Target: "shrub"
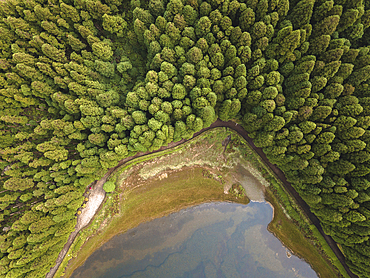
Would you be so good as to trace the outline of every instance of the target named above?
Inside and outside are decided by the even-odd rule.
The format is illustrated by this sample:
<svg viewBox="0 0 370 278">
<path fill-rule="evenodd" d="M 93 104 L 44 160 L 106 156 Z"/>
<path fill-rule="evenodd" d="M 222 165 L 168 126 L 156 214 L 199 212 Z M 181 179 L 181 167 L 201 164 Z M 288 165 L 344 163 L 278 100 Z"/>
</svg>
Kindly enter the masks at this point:
<svg viewBox="0 0 370 278">
<path fill-rule="evenodd" d="M 108 181 L 104 183 L 103 188 L 105 192 L 109 193 L 114 191 L 115 190 L 115 186 L 116 186 L 114 182 L 110 181 Z"/>
</svg>

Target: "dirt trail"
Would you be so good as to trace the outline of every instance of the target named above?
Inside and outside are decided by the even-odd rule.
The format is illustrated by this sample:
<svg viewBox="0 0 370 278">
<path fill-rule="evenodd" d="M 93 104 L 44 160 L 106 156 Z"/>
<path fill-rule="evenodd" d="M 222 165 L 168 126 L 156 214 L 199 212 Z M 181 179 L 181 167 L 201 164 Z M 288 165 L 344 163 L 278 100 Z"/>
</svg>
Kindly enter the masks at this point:
<svg viewBox="0 0 370 278">
<path fill-rule="evenodd" d="M 55 265 L 46 276 L 46 278 L 53 278 L 79 231 L 88 225 L 101 206 L 105 198 L 105 192 L 102 187 L 109 177 L 116 169 L 129 161 L 139 157 L 158 152 L 172 148 L 189 141 L 184 139 L 177 142 L 173 142 L 155 151 L 142 153 L 142 152 L 138 153 L 134 156 L 121 160 L 117 166 L 109 169 L 102 179 L 91 184 L 92 190 L 90 191 L 89 200 L 82 212 L 77 218 L 77 224 L 74 232 L 72 232 L 57 259 Z M 271 169 L 282 182 L 285 188 L 295 199 L 299 205 L 311 221 L 317 228 L 337 257 L 351 278 L 359 278 L 351 272 L 345 262 L 345 259 L 334 240 L 329 236 L 324 233 L 319 221 L 315 215 L 310 211 L 309 207 L 302 199 L 287 180 L 282 171 L 275 165 L 270 163 L 261 148 L 257 148 L 252 141 L 248 134 L 240 125 L 231 121 L 225 122 L 217 119 L 210 127 L 202 129 L 202 130 L 194 134 L 192 138 L 195 138 L 204 132 L 217 127 L 226 127 L 234 130 L 240 134 L 258 154 L 266 165 Z"/>
</svg>

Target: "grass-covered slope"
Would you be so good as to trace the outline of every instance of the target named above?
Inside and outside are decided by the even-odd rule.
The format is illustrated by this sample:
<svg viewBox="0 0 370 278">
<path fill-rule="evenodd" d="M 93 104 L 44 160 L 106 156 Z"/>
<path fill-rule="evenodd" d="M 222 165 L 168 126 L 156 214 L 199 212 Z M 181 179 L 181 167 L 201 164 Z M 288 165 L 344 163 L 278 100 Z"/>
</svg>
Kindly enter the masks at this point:
<svg viewBox="0 0 370 278">
<path fill-rule="evenodd" d="M 0 277 L 43 277 L 52 265 L 75 224 L 75 214 L 83 199 L 82 194 L 87 186 L 120 160 L 139 151 L 153 150 L 172 141 L 188 138 L 195 132 L 210 125 L 215 119 L 239 119 L 254 139 L 256 145 L 262 147 L 272 162 L 278 165 L 320 219 L 325 230 L 342 246 L 352 270 L 364 277 L 370 277 L 370 175 L 370 150 L 367 145 L 370 140 L 370 57 L 369 50 L 370 2 L 361 0 L 291 0 L 215 0 L 127 1 L 109 0 L 101 2 L 92 0 L 60 1 L 0 0 L 0 123 L 1 127 L 0 148 L 2 170 L 0 196 L 2 228 L 0 239 Z"/>
</svg>

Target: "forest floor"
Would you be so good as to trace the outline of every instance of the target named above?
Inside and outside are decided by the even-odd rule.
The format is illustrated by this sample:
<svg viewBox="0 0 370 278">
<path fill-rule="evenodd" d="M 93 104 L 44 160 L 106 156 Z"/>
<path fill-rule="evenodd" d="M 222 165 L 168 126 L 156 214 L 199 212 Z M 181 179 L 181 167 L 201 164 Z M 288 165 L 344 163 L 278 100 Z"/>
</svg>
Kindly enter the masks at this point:
<svg viewBox="0 0 370 278">
<path fill-rule="evenodd" d="M 75 231 L 71 234 L 65 246 L 59 255 L 55 265 L 46 276 L 46 278 L 52 278 L 58 269 L 73 242 L 80 230 L 87 226 L 91 221 L 101 206 L 105 198 L 105 191 L 102 189 L 104 184 L 110 176 L 117 168 L 130 161 L 136 158 L 176 147 L 188 141 L 188 140 L 182 140 L 177 142 L 173 142 L 166 146 L 162 147 L 158 150 L 151 152 L 139 153 L 132 157 L 127 158 L 119 162 L 117 166 L 109 169 L 102 179 L 91 184 L 88 188 L 91 187 L 89 198 L 89 200 L 86 204 L 86 206 L 78 217 Z M 282 182 L 287 190 L 292 194 L 311 221 L 316 226 L 347 271 L 350 277 L 356 277 L 349 271 L 348 267 L 345 263 L 344 257 L 335 242 L 328 236 L 324 234 L 318 220 L 310 211 L 308 206 L 300 197 L 287 180 L 281 170 L 267 160 L 266 156 L 261 149 L 255 146 L 245 130 L 239 125 L 233 122 L 223 122 L 218 120 L 209 127 L 202 130 L 194 135 L 193 138 L 212 128 L 221 127 L 228 127 L 238 132 L 260 156 L 264 162 L 275 174 Z"/>
</svg>

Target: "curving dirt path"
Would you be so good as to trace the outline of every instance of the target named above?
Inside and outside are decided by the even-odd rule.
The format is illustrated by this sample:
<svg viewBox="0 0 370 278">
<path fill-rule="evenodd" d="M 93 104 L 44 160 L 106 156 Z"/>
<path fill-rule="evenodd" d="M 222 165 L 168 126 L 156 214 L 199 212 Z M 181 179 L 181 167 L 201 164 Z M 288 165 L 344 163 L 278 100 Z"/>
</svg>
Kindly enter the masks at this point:
<svg viewBox="0 0 370 278">
<path fill-rule="evenodd" d="M 121 160 L 116 167 L 110 168 L 104 176 L 104 177 L 90 185 L 92 189 L 89 196 L 89 200 L 82 212 L 77 218 L 77 224 L 74 232 L 72 232 L 57 259 L 55 265 L 46 276 L 46 278 L 53 278 L 79 231 L 88 225 L 101 206 L 105 198 L 106 193 L 103 189 L 104 184 L 112 173 L 119 167 L 135 158 L 158 152 L 172 148 L 182 144 L 198 136 L 204 132 L 217 127 L 226 127 L 234 130 L 248 142 L 252 148 L 256 151 L 263 161 L 276 175 L 282 182 L 286 190 L 291 194 L 310 220 L 316 227 L 329 245 L 351 278 L 358 278 L 358 276 L 352 273 L 346 263 L 344 256 L 333 239 L 324 233 L 319 220 L 310 210 L 308 205 L 303 200 L 287 180 L 282 171 L 275 165 L 270 163 L 261 148 L 257 148 L 254 144 L 246 131 L 238 124 L 231 121 L 225 122 L 218 119 L 210 127 L 202 129 L 202 130 L 194 134 L 192 138 L 187 140 L 183 139 L 177 142 L 173 142 L 154 151 L 150 152 L 142 152 L 138 153 L 134 156 Z"/>
</svg>

